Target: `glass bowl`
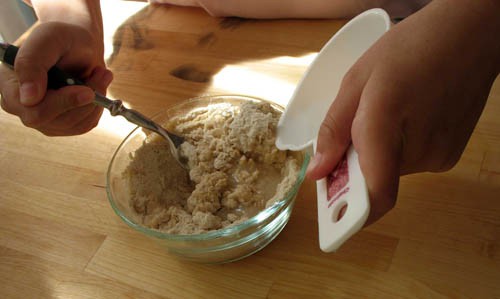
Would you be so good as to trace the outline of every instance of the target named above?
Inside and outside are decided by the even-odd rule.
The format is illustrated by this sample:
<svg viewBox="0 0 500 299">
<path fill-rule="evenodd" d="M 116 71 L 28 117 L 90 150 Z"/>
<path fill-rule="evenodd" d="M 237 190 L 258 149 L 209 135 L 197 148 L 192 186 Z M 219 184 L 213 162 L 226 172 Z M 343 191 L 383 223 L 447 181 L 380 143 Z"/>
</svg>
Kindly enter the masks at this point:
<svg viewBox="0 0 500 299">
<path fill-rule="evenodd" d="M 121 175 L 129 164 L 131 154 L 140 147 L 148 134 L 138 127 L 131 132 L 121 143 L 112 157 L 107 174 L 107 193 L 109 201 L 114 211 L 124 222 L 137 231 L 155 240 L 172 254 L 191 261 L 206 263 L 221 263 L 234 261 L 248 256 L 260 250 L 272 241 L 281 231 L 288 221 L 292 211 L 296 195 L 305 176 L 305 172 L 309 159 L 308 154 L 304 152 L 302 165 L 296 181 L 284 197 L 273 205 L 261 211 L 256 215 L 241 223 L 217 230 L 199 234 L 182 235 L 176 234 L 170 234 L 140 225 L 136 218 L 135 214 L 129 204 L 129 195 L 126 187 L 127 181 Z M 228 103 L 232 105 L 240 105 L 247 101 L 260 102 L 265 100 L 246 96 L 232 95 L 224 95 L 222 96 L 204 96 L 188 100 L 156 115 L 152 118 L 158 123 L 163 124 L 173 117 L 183 115 L 195 109 L 213 104 Z M 271 102 L 272 107 L 283 112 L 283 108 Z"/>
</svg>

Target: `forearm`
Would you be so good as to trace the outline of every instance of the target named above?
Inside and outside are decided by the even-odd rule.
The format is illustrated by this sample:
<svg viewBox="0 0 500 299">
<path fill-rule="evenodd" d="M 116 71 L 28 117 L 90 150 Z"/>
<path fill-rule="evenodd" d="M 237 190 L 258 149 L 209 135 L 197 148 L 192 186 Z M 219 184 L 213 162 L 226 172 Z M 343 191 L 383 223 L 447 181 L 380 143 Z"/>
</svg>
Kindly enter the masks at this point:
<svg viewBox="0 0 500 299">
<path fill-rule="evenodd" d="M 479 67 L 495 76 L 500 72 L 500 40 L 498 37 L 500 33 L 500 0 L 434 0 L 431 4 L 418 13 L 421 26 L 428 26 L 430 31 L 428 36 L 433 36 L 429 42 L 438 42 L 447 43 L 450 51 L 455 53 L 459 57 L 463 57 L 463 63 L 467 59 L 472 63 L 480 63 Z M 444 55 L 442 59 L 448 59 Z M 436 53 L 440 58 L 439 53 Z"/>
<path fill-rule="evenodd" d="M 459 0 L 460 4 L 465 12 L 470 8 L 470 15 L 468 21 L 471 25 L 471 29 L 478 34 L 471 41 L 477 43 L 478 48 L 483 48 L 482 54 L 484 54 L 495 69 L 496 75 L 500 74 L 500 0 L 477 0 L 471 1 L 463 0 Z"/>
<path fill-rule="evenodd" d="M 327 1 L 323 0 L 276 0 L 272 1 L 266 0 L 198 0 L 199 5 L 203 7 L 214 16 L 235 16 L 253 18 L 261 18 L 265 19 L 274 18 L 350 18 L 368 9 L 379 7 L 386 9 L 392 17 L 401 17 L 406 16 L 416 11 L 426 4 L 429 0 L 411 0 L 406 1 L 388 0 L 331 0 Z M 170 2 L 173 0 L 154 0 L 160 2 Z"/>
<path fill-rule="evenodd" d="M 29 1 L 25 1 L 33 7 L 40 22 L 48 22 L 53 21 L 67 23 L 80 26 L 87 29 L 92 32 L 96 32 L 102 36 L 102 18 L 99 0 L 33 0 Z"/>
<path fill-rule="evenodd" d="M 240 0 L 198 0 L 198 3 L 214 16 L 234 16 L 248 18 L 266 19 L 287 18 L 346 18 L 354 16 L 366 9 L 368 5 L 364 2 L 372 3 L 379 1 L 356 1 L 334 0 L 330 1 L 318 0 L 310 0 L 306 1 L 300 0 L 277 0 L 273 1 L 265 0 L 256 0 L 252 1 Z"/>
</svg>

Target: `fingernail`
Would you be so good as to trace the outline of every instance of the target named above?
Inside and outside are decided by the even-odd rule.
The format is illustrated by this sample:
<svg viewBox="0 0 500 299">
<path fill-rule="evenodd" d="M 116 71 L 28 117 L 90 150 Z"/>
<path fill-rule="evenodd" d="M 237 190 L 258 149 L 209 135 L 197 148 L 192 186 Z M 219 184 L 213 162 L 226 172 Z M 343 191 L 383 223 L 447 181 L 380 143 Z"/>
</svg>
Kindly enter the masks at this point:
<svg viewBox="0 0 500 299">
<path fill-rule="evenodd" d="M 77 100 L 79 105 L 85 105 L 90 103 L 94 100 L 95 96 L 94 92 L 92 90 L 88 89 L 87 89 L 84 91 L 80 92 L 77 96 Z"/>
<path fill-rule="evenodd" d="M 29 105 L 34 103 L 38 94 L 38 88 L 36 84 L 32 82 L 26 82 L 21 84 L 20 89 L 20 100 L 21 104 L 25 105 Z"/>
<path fill-rule="evenodd" d="M 306 171 L 308 173 L 314 170 L 317 166 L 317 165 L 321 164 L 322 156 L 322 154 L 318 152 L 314 155 L 314 156 L 310 162 Z"/>
</svg>

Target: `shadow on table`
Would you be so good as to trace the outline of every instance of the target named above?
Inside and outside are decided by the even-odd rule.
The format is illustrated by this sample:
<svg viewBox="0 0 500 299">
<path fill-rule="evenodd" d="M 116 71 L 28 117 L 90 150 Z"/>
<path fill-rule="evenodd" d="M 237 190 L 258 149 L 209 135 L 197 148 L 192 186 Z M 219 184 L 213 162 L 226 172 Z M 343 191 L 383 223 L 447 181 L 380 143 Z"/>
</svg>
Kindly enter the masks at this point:
<svg viewBox="0 0 500 299">
<path fill-rule="evenodd" d="M 342 25 L 344 21 L 310 20 L 253 20 L 237 18 L 214 18 L 205 13 L 202 9 L 171 6 L 167 5 L 148 5 L 125 21 L 115 32 L 113 38 L 113 50 L 106 62 L 115 74 L 115 79 L 109 90 L 112 97 L 119 98 L 149 114 L 183 100 L 208 93 L 235 93 L 259 96 L 288 98 L 294 90 L 295 86 L 310 62 L 310 58 L 300 62 L 300 57 L 316 53 L 323 45 Z M 278 61 L 272 60 L 281 57 L 289 58 Z"/>
</svg>

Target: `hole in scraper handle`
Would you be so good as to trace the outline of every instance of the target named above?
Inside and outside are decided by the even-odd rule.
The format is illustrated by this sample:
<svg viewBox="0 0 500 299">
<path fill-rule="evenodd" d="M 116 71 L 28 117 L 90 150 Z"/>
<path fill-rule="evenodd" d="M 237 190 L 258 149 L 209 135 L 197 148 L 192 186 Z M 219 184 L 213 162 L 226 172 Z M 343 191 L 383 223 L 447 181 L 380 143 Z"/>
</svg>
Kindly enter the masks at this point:
<svg viewBox="0 0 500 299">
<path fill-rule="evenodd" d="M 333 223 L 336 223 L 340 221 L 345 214 L 347 210 L 348 206 L 348 204 L 346 201 L 342 200 L 342 201 L 337 202 L 332 210 L 332 219 Z"/>
</svg>

